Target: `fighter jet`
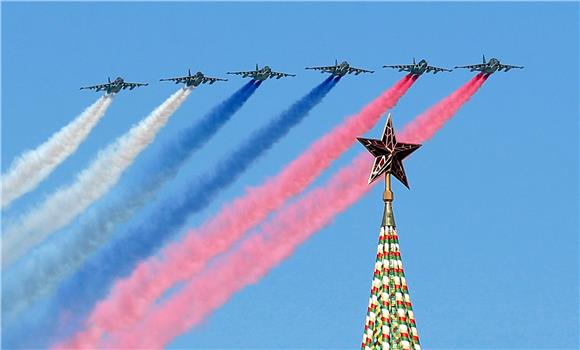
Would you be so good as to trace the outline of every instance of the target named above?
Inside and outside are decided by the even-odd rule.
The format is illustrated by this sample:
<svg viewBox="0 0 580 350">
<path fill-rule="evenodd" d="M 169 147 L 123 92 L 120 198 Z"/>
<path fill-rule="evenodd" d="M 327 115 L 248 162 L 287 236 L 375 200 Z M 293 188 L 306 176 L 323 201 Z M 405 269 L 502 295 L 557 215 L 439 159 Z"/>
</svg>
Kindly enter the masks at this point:
<svg viewBox="0 0 580 350">
<path fill-rule="evenodd" d="M 122 77 L 117 77 L 113 82 L 108 77 L 108 83 L 101 84 L 92 86 L 82 87 L 81 86 L 80 90 L 85 89 L 93 89 L 97 92 L 102 91 L 106 91 L 106 94 L 110 94 L 117 93 L 121 90 L 127 89 L 132 90 L 137 87 L 143 86 L 147 86 L 149 83 L 133 83 L 125 82 Z"/>
<path fill-rule="evenodd" d="M 353 74 L 358 75 L 362 73 L 374 73 L 374 71 L 351 67 L 347 61 L 343 61 L 342 63 L 338 64 L 337 60 L 335 60 L 335 66 L 306 67 L 305 69 L 310 70 L 318 70 L 322 73 L 330 73 L 331 75 L 341 77 L 347 74 Z"/>
<path fill-rule="evenodd" d="M 198 72 L 193 75 L 191 74 L 191 70 L 188 70 L 188 75 L 182 77 L 168 78 L 160 79 L 160 81 L 172 81 L 177 84 L 182 83 L 189 87 L 192 86 L 196 87 L 202 84 L 207 83 L 211 85 L 217 81 L 227 81 L 227 79 L 215 78 L 204 76 L 203 72 Z"/>
<path fill-rule="evenodd" d="M 282 73 L 273 71 L 269 66 L 265 66 L 260 69 L 257 63 L 255 70 L 251 71 L 227 72 L 227 74 L 240 75 L 244 78 L 249 77 L 255 80 L 263 81 L 270 78 L 274 78 L 279 79 L 283 77 L 294 77 L 294 74 Z"/>
<path fill-rule="evenodd" d="M 413 57 L 413 63 L 405 65 L 384 65 L 383 68 L 393 68 L 398 69 L 399 72 L 405 71 L 410 73 L 415 76 L 419 76 L 424 73 L 428 73 L 432 72 L 435 74 L 443 71 L 450 72 L 450 69 L 442 68 L 431 66 L 429 66 L 427 60 L 423 59 L 417 63 Z"/>
<path fill-rule="evenodd" d="M 491 58 L 487 63 L 484 54 L 483 56 L 483 61 L 481 64 L 477 64 L 464 66 L 457 66 L 454 68 L 465 68 L 471 71 L 479 71 L 484 74 L 489 75 L 497 71 L 503 71 L 507 72 L 511 69 L 516 68 L 521 69 L 525 67 L 521 66 L 518 66 L 502 64 L 497 58 Z"/>
</svg>

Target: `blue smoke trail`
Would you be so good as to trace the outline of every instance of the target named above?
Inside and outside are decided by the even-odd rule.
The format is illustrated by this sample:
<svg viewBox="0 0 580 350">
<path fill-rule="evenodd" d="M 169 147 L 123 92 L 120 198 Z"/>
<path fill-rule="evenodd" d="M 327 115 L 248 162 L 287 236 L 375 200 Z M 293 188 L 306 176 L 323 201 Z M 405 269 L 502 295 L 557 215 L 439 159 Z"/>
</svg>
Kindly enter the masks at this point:
<svg viewBox="0 0 580 350">
<path fill-rule="evenodd" d="M 160 247 L 175 235 L 190 216 L 204 209 L 218 193 L 232 183 L 262 155 L 295 126 L 306 117 L 312 108 L 319 104 L 340 79 L 331 76 L 320 84 L 265 126 L 257 130 L 239 147 L 234 149 L 215 169 L 191 182 L 188 188 L 156 206 L 153 217 L 131 228 L 118 239 L 110 242 L 88 260 L 79 271 L 61 285 L 52 300 L 41 304 L 37 310 L 42 316 L 31 316 L 24 320 L 28 325 L 19 325 L 10 332 L 11 339 L 20 339 L 34 330 L 36 346 L 61 339 L 69 335 L 79 327 L 95 303 L 104 297 L 116 279 L 128 276 L 139 261 L 157 252 Z M 68 318 L 65 326 L 60 322 L 55 322 L 56 315 L 63 315 L 62 309 L 75 314 Z"/>
<path fill-rule="evenodd" d="M 159 189 L 169 180 L 174 177 L 180 168 L 190 157 L 193 153 L 203 147 L 216 132 L 220 130 L 253 94 L 262 82 L 252 80 L 246 84 L 204 116 L 201 120 L 180 131 L 177 135 L 162 145 L 159 154 L 148 163 L 144 173 L 150 175 L 135 183 L 128 189 L 120 193 L 116 192 L 114 201 L 104 207 L 96 208 L 82 217 L 80 226 L 66 232 L 36 249 L 22 262 L 16 264 L 3 275 L 3 288 L 2 309 L 3 317 L 9 318 L 55 288 L 59 282 L 78 268 L 86 258 L 108 240 L 115 227 L 128 219 L 137 211 L 154 198 Z"/>
<path fill-rule="evenodd" d="M 215 108 L 198 123 L 182 131 L 177 138 L 166 144 L 156 164 L 152 164 L 150 171 L 155 172 L 163 171 L 156 177 L 165 180 L 168 174 L 174 175 L 175 171 L 188 159 L 192 152 L 202 147 L 245 103 L 253 94 L 263 81 L 251 80 L 226 100 Z"/>
</svg>

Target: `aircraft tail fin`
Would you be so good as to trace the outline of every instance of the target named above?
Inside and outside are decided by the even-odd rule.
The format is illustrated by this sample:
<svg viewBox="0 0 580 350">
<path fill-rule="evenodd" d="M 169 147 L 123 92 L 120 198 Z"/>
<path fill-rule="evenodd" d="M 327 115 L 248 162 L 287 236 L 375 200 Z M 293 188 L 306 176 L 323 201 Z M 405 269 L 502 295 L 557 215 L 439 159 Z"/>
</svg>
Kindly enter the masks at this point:
<svg viewBox="0 0 580 350">
<path fill-rule="evenodd" d="M 256 71 L 258 71 L 259 70 L 258 65 L 256 62 Z"/>
<path fill-rule="evenodd" d="M 487 63 L 486 62 L 485 55 L 481 56 L 483 57 L 483 64 Z"/>
<path fill-rule="evenodd" d="M 338 62 L 336 58 L 335 61 L 335 66 L 338 66 Z"/>
<path fill-rule="evenodd" d="M 416 65 L 416 60 L 414 56 L 413 59 L 413 65 Z"/>
<path fill-rule="evenodd" d="M 108 83 L 111 83 L 110 77 L 108 77 Z"/>
<path fill-rule="evenodd" d="M 188 75 L 191 76 L 191 71 L 192 70 L 188 69 Z"/>
</svg>

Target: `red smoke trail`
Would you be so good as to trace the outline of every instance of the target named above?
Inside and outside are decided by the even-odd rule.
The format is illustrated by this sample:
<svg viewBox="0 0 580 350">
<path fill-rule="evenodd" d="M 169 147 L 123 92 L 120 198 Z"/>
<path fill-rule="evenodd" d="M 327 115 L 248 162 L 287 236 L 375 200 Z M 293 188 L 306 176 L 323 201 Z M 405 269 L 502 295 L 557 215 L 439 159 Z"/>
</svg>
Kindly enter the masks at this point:
<svg viewBox="0 0 580 350">
<path fill-rule="evenodd" d="M 286 208 L 264 227 L 260 234 L 252 236 L 241 244 L 240 248 L 213 267 L 192 280 L 182 291 L 162 305 L 152 310 L 144 320 L 131 330 L 114 335 L 104 347 L 111 348 L 136 348 L 161 349 L 174 338 L 201 322 L 212 312 L 227 302 L 232 295 L 246 286 L 257 282 L 268 273 L 271 269 L 290 256 L 299 245 L 330 222 L 335 215 L 345 210 L 372 188 L 367 183 L 371 160 L 367 154 L 360 154 L 349 167 L 343 169 L 323 188 L 316 188 L 296 203 Z"/>
<path fill-rule="evenodd" d="M 190 278 L 199 272 L 211 258 L 225 251 L 247 231 L 265 219 L 269 213 L 281 207 L 286 200 L 303 191 L 314 179 L 355 142 L 355 137 L 364 134 L 374 126 L 381 115 L 394 106 L 418 78 L 407 75 L 357 114 L 352 116 L 314 144 L 301 156 L 288 165 L 282 172 L 259 187 L 249 189 L 243 197 L 239 198 L 226 207 L 216 216 L 196 231 L 201 232 L 201 236 L 193 231 L 186 236 L 185 241 L 169 245 L 164 251 L 164 260 L 152 258 L 141 263 L 130 277 L 117 283 L 109 297 L 97 305 L 88 321 L 88 329 L 77 334 L 74 339 L 62 346 L 66 348 L 91 348 L 104 332 L 120 330 L 130 326 L 141 318 L 147 310 L 165 291 L 176 283 Z"/>
<path fill-rule="evenodd" d="M 400 133 L 400 141 L 411 143 L 420 143 L 432 137 L 457 111 L 481 86 L 487 79 L 489 75 L 478 74 L 467 83 L 458 89 L 453 93 L 435 105 L 419 116 L 412 122 L 406 125 Z"/>
<path fill-rule="evenodd" d="M 361 154 L 348 166 L 335 175 L 325 187 L 320 187 L 310 192 L 301 199 L 282 210 L 263 228 L 260 234 L 254 235 L 241 244 L 240 248 L 201 275 L 195 278 L 173 297 L 158 307 L 154 307 L 144 320 L 135 327 L 110 338 L 113 347 L 124 348 L 146 347 L 151 348 L 161 348 L 175 337 L 201 322 L 210 313 L 224 304 L 235 293 L 247 285 L 255 283 L 273 268 L 289 256 L 303 242 L 326 225 L 336 216 L 358 200 L 372 188 L 366 184 L 370 163 L 368 154 Z M 487 77 L 477 76 L 468 83 L 411 122 L 397 137 L 402 140 L 426 141 L 473 95 Z"/>
</svg>

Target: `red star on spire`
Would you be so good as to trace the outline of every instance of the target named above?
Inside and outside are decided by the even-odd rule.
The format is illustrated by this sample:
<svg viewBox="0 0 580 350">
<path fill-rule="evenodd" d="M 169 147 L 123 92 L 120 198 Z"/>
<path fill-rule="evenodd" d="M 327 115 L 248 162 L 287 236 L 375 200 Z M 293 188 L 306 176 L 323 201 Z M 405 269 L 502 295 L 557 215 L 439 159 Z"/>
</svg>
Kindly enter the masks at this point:
<svg viewBox="0 0 580 350">
<path fill-rule="evenodd" d="M 421 146 L 417 144 L 397 143 L 395 133 L 392 123 L 392 119 L 389 113 L 381 140 L 375 139 L 357 138 L 360 143 L 367 148 L 367 149 L 375 158 L 371 173 L 369 179 L 369 184 L 371 183 L 383 174 L 391 174 L 395 177 L 408 188 L 409 187 L 402 161 L 405 158 Z"/>
</svg>

